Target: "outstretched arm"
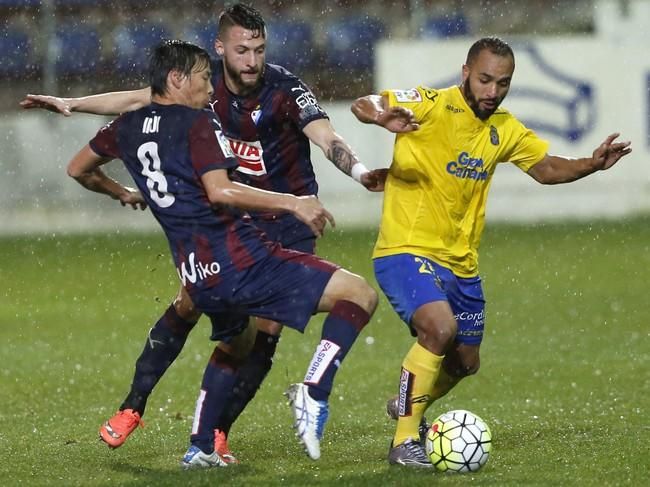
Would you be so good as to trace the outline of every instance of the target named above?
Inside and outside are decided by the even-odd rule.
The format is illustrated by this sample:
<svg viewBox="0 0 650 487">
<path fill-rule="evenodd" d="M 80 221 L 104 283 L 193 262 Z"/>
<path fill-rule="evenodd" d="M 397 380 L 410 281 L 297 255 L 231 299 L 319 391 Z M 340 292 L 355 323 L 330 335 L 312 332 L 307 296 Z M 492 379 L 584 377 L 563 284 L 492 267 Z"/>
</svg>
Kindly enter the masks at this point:
<svg viewBox="0 0 650 487">
<path fill-rule="evenodd" d="M 121 113 L 138 109 L 149 104 L 151 99 L 151 92 L 149 87 L 137 90 L 106 93 L 75 98 L 64 98 L 46 95 L 38 95 L 28 94 L 19 104 L 25 109 L 39 108 L 69 116 L 75 111 L 100 115 L 117 115 Z"/>
<path fill-rule="evenodd" d="M 528 171 L 529 175 L 542 184 L 556 184 L 572 182 L 600 170 L 606 170 L 613 166 L 623 157 L 632 152 L 630 141 L 622 142 L 613 142 L 621 134 L 615 133 L 609 135 L 593 152 L 592 157 L 580 158 L 570 158 L 562 156 L 546 155 L 544 159 L 535 165 Z"/>
<path fill-rule="evenodd" d="M 370 191 L 383 191 L 384 183 L 386 178 L 385 169 L 379 169 L 370 171 L 363 165 L 347 142 L 338 134 L 334 130 L 328 119 L 319 119 L 309 123 L 304 127 L 303 131 L 310 141 L 319 146 L 327 158 L 340 170 L 360 183 Z"/>
<path fill-rule="evenodd" d="M 68 165 L 67 170 L 68 175 L 73 178 L 80 184 L 90 191 L 105 194 L 116 200 L 119 200 L 123 206 L 129 205 L 134 209 L 141 208 L 143 211 L 146 207 L 146 203 L 139 191 L 129 187 L 124 186 L 106 175 L 99 167 L 111 160 L 103 158 L 94 152 L 89 145 L 85 145 L 73 158 Z"/>
<path fill-rule="evenodd" d="M 226 170 L 219 169 L 206 172 L 200 177 L 209 200 L 214 205 L 226 205 L 248 210 L 260 210 L 283 211 L 291 212 L 299 219 L 309 226 L 316 236 L 321 236 L 328 221 L 333 227 L 335 223 L 333 216 L 326 210 L 315 196 L 305 196 L 299 197 L 294 195 L 263 190 L 232 181 L 229 178 Z"/>
<path fill-rule="evenodd" d="M 386 96 L 374 95 L 369 95 L 364 97 L 359 98 L 352 104 L 351 109 L 356 118 L 363 123 L 379 125 L 394 133 L 401 133 L 413 131 L 418 129 L 419 125 L 416 121 L 412 111 L 401 106 L 393 106 L 391 107 Z"/>
</svg>

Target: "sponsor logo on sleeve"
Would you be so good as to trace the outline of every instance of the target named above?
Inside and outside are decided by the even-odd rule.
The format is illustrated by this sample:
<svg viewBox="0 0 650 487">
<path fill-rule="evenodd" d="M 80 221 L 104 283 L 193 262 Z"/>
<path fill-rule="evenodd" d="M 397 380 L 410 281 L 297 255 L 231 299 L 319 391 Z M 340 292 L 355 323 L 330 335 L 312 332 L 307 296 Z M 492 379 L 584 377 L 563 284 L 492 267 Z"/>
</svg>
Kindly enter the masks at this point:
<svg viewBox="0 0 650 487">
<path fill-rule="evenodd" d="M 236 157 L 232 149 L 228 140 L 225 136 L 221 130 L 216 130 L 215 133 L 218 142 L 223 153 L 225 157 Z"/>
<path fill-rule="evenodd" d="M 417 89 L 411 89 L 409 90 L 393 90 L 395 97 L 398 102 L 422 102 L 422 97 L 420 93 Z"/>
<path fill-rule="evenodd" d="M 300 86 L 291 89 L 292 92 L 301 94 L 294 99 L 300 111 L 299 114 L 300 119 L 303 120 L 310 118 L 323 112 L 323 111 L 313 93 Z"/>
</svg>

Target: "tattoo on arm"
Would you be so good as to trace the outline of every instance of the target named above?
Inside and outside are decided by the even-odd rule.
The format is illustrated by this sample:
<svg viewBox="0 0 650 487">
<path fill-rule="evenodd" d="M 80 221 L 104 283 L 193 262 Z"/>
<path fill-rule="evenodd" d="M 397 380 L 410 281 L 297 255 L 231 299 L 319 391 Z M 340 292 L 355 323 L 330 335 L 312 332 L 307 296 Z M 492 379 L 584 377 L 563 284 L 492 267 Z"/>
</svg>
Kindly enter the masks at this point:
<svg viewBox="0 0 650 487">
<path fill-rule="evenodd" d="M 352 167 L 359 161 L 357 157 L 346 143 L 340 140 L 333 140 L 327 152 L 327 158 L 334 163 L 334 165 L 347 175 L 350 175 Z"/>
</svg>

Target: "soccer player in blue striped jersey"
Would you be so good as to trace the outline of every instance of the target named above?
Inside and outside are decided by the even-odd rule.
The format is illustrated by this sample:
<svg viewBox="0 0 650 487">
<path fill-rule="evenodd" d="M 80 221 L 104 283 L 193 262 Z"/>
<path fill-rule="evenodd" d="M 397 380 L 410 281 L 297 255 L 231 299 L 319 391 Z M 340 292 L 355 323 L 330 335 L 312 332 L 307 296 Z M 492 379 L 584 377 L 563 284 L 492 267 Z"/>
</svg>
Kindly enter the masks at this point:
<svg viewBox="0 0 650 487">
<path fill-rule="evenodd" d="M 376 292 L 361 278 L 311 254 L 283 248 L 280 244 L 268 240 L 245 216 L 242 210 L 270 210 L 290 213 L 309 227 L 315 235 L 321 235 L 326 223 L 335 221 L 314 195 L 302 196 L 259 189 L 230 180 L 239 163 L 222 133 L 220 121 L 212 111 L 201 109 L 212 92 L 209 57 L 201 48 L 182 41 L 164 41 L 153 52 L 150 69 L 152 103 L 135 111 L 126 113 L 104 127 L 68 164 L 68 173 L 89 190 L 106 194 L 125 203 L 142 203 L 134 193 L 102 172 L 101 166 L 116 157 L 122 160 L 168 239 L 173 260 L 181 282 L 197 309 L 212 320 L 214 339 L 229 339 L 247 330 L 250 315 L 278 321 L 302 332 L 314 312 L 327 310 L 321 340 L 307 369 L 304 382 L 292 385 L 288 392 L 296 418 L 299 436 L 309 455 L 316 460 L 320 457 L 320 441 L 328 414 L 328 399 L 336 372 L 361 330 L 369 320 L 377 304 Z M 226 351 L 216 349 L 204 374 L 195 414 L 190 446 L 181 464 L 186 468 L 225 466 L 224 459 L 214 450 L 214 429 L 236 381 L 241 360 Z"/>
<path fill-rule="evenodd" d="M 352 110 L 361 122 L 376 124 L 396 134 L 393 158 L 386 184 L 380 231 L 373 255 L 376 278 L 383 291 L 416 340 L 403 361 L 396 403 L 390 402 L 398 421 L 388 457 L 390 463 L 416 467 L 432 467 L 418 439 L 420 422 L 431 403 L 448 392 L 463 378 L 478 371 L 480 346 L 485 325 L 485 303 L 478 267 L 478 248 L 483 229 L 488 190 L 497 163 L 511 162 L 541 184 L 567 183 L 611 167 L 631 151 L 630 142 L 614 142 L 619 134 L 611 134 L 587 157 L 577 159 L 547 154 L 548 144 L 500 106 L 510 87 L 515 65 L 513 52 L 508 44 L 497 38 L 482 38 L 472 45 L 462 68 L 462 85 L 441 89 L 418 87 L 406 90 L 390 90 L 360 98 L 353 103 Z"/>
<path fill-rule="evenodd" d="M 298 196 L 317 195 L 318 187 L 310 156 L 310 141 L 317 145 L 336 166 L 371 191 L 382 191 L 385 170 L 369 171 L 360 163 L 350 147 L 334 130 L 326 114 L 309 88 L 298 78 L 282 67 L 265 62 L 266 29 L 264 20 L 256 10 L 243 4 L 236 4 L 221 13 L 215 49 L 221 60 L 212 64 L 212 81 L 215 90 L 209 104 L 222 122 L 222 130 L 240 164 L 232 174 L 236 180 L 261 189 L 290 193 Z M 119 447 L 140 422 L 148 398 L 159 379 L 180 352 L 190 331 L 200 316 L 182 287 L 174 302 L 152 328 L 142 353 L 138 360 L 130 392 L 115 415 L 100 428 L 101 437 L 111 448 Z M 247 356 L 238 372 L 238 381 L 230 401 L 218 425 L 216 435 L 217 447 L 228 461 L 236 462 L 226 441 L 231 425 L 252 398 L 270 369 L 282 326 L 277 320 L 256 319 L 257 333 L 249 333 L 230 343 L 221 342 L 218 346 L 221 350 Z M 115 114 L 142 107 L 149 103 L 150 89 L 146 89 L 70 99 L 30 95 L 23 105 L 27 107 L 41 106 L 67 114 L 73 111 Z M 266 233 L 268 238 L 290 249 L 314 254 L 316 237 L 310 228 L 290 213 L 273 211 L 251 211 L 250 215 L 255 225 Z M 163 343 L 154 349 L 150 345 L 153 340 Z"/>
</svg>

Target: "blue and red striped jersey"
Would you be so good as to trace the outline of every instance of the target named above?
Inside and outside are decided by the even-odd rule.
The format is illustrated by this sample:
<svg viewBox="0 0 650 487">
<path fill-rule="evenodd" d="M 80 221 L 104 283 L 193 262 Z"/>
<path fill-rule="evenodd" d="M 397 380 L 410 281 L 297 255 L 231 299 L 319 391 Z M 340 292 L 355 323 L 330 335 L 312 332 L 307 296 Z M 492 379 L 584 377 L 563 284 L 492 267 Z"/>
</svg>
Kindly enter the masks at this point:
<svg viewBox="0 0 650 487">
<path fill-rule="evenodd" d="M 228 207 L 213 208 L 199 179 L 205 172 L 221 169 L 232 171 L 239 165 L 221 131 L 221 124 L 211 110 L 196 110 L 180 105 L 162 105 L 154 103 L 146 107 L 122 115 L 101 129 L 89 143 L 92 150 L 102 157 L 118 158 L 122 160 L 166 235 L 179 276 L 189 292 L 212 287 L 268 255 L 270 245 L 261 239 L 262 232 L 241 218 L 245 214 L 240 210 Z"/>
<path fill-rule="evenodd" d="M 212 81 L 214 89 L 211 106 L 223 125 L 223 131 L 240 163 L 236 173 L 236 179 L 241 182 L 262 189 L 297 195 L 317 195 L 318 188 L 311 160 L 309 140 L 301 130 L 313 120 L 328 118 L 309 88 L 298 78 L 281 66 L 266 64 L 261 85 L 255 93 L 244 97 L 233 94 L 226 86 L 223 74 L 223 62 L 213 62 L 213 74 Z"/>
</svg>

